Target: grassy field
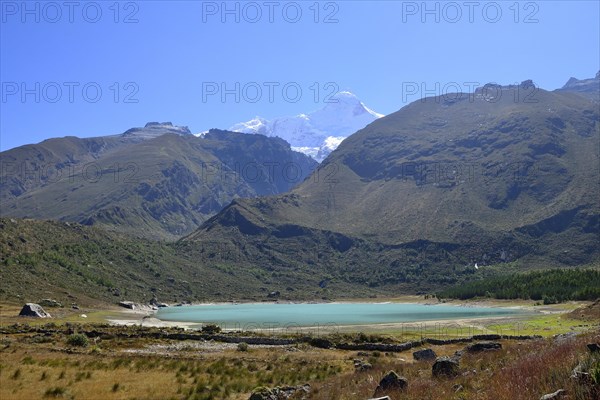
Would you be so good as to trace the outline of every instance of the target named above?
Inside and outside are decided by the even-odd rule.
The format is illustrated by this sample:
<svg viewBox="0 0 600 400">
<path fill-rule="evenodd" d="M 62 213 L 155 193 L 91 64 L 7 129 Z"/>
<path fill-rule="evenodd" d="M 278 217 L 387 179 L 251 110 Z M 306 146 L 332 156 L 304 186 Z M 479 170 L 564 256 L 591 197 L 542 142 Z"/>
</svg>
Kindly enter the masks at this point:
<svg viewBox="0 0 600 400">
<path fill-rule="evenodd" d="M 34 335 L 15 338 L 2 338 L 0 384 L 0 399 L 64 398 L 90 399 L 245 399 L 256 386 L 273 386 L 317 382 L 349 370 L 352 365 L 345 360 L 343 352 L 323 351 L 310 347 L 301 348 L 297 347 L 254 348 L 244 352 L 238 351 L 235 345 L 208 344 L 198 347 L 193 343 L 184 343 L 141 339 L 101 341 L 86 348 L 70 348 L 63 338 L 46 338 Z"/>
<path fill-rule="evenodd" d="M 585 346 L 587 342 L 600 340 L 599 331 L 592 331 L 581 337 L 558 344 L 552 339 L 533 341 L 503 341 L 503 350 L 496 352 L 462 356 L 461 365 L 462 375 L 454 379 L 440 380 L 431 378 L 431 362 L 413 362 L 410 351 L 398 353 L 362 352 L 318 349 L 305 345 L 263 347 L 249 346 L 249 350 L 241 351 L 233 344 L 199 343 L 132 338 L 100 340 L 85 347 L 69 346 L 68 337 L 49 337 L 39 334 L 1 335 L 0 399 L 65 398 L 80 399 L 248 399 L 254 387 L 263 386 L 269 387 L 310 383 L 312 387 L 311 399 L 365 399 L 372 395 L 379 379 L 389 370 L 395 370 L 409 380 L 409 390 L 400 397 L 398 393 L 392 398 L 413 399 L 531 399 L 563 387 L 574 394 L 573 399 L 590 400 L 590 389 L 576 384 L 568 375 L 580 360 L 592 363 L 598 368 L 598 359 L 588 360 Z M 429 346 L 439 355 L 451 355 L 465 345 Z M 368 362 L 374 367 L 366 372 L 354 372 L 353 361 L 356 357 Z M 456 385 L 461 385 L 463 389 L 457 396 Z"/>
</svg>

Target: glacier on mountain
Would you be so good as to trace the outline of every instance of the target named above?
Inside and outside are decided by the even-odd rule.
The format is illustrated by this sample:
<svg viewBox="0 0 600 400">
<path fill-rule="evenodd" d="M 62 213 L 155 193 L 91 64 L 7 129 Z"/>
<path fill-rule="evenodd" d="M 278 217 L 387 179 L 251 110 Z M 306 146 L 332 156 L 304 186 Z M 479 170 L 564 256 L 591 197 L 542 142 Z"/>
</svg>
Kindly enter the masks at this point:
<svg viewBox="0 0 600 400">
<path fill-rule="evenodd" d="M 293 150 L 301 152 L 310 156 L 319 162 L 323 161 L 345 138 L 379 118 L 384 116 L 366 107 L 354 94 L 348 92 L 339 92 L 331 98 L 323 108 L 308 114 L 301 114 L 294 116 L 276 118 L 272 120 L 258 117 L 248 121 L 235 124 L 228 130 L 252 134 L 262 134 L 266 136 L 277 136 L 287 141 L 291 146 Z"/>
</svg>

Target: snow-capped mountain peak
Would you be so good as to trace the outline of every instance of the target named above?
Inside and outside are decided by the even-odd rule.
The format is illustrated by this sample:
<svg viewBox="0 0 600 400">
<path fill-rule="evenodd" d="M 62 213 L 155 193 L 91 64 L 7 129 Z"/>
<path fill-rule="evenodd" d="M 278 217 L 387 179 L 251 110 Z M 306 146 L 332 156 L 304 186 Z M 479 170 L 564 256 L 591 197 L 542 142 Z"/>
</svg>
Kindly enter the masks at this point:
<svg viewBox="0 0 600 400">
<path fill-rule="evenodd" d="M 308 114 L 300 114 L 290 117 L 283 117 L 267 120 L 258 116 L 251 120 L 233 125 L 230 130 L 238 132 L 260 134 L 268 136 L 277 136 L 287 141 L 294 150 L 305 153 L 320 162 L 343 141 L 343 139 L 377 119 L 384 116 L 368 108 L 353 93 L 345 91 L 336 94 L 329 99 L 324 107 Z"/>
</svg>

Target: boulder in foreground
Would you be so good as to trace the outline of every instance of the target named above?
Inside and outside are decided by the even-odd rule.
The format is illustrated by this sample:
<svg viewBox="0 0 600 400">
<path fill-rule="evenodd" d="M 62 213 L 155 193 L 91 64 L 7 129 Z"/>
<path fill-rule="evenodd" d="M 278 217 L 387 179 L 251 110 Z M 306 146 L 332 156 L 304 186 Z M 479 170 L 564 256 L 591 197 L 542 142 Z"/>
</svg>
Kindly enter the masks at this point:
<svg viewBox="0 0 600 400">
<path fill-rule="evenodd" d="M 424 350 L 420 350 L 413 352 L 413 356 L 415 360 L 419 361 L 424 360 L 435 360 L 437 356 L 435 352 L 431 349 L 422 349 Z"/>
<path fill-rule="evenodd" d="M 51 315 L 44 310 L 39 304 L 33 303 L 26 303 L 20 311 L 19 316 L 33 317 L 40 318 L 51 318 Z"/>
<path fill-rule="evenodd" d="M 383 395 L 388 391 L 405 390 L 408 386 L 408 382 L 406 378 L 399 376 L 395 371 L 389 371 L 381 380 L 378 386 L 375 391 L 374 396 Z"/>
<path fill-rule="evenodd" d="M 459 362 L 457 359 L 448 357 L 438 357 L 432 367 L 432 373 L 433 377 L 455 377 L 459 375 Z"/>
</svg>

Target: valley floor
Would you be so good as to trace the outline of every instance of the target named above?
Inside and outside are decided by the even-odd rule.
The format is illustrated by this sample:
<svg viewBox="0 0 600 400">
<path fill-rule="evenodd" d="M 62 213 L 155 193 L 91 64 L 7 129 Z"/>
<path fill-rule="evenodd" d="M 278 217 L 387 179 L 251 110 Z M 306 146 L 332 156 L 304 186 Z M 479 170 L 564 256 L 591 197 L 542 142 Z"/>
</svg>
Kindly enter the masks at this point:
<svg viewBox="0 0 600 400">
<path fill-rule="evenodd" d="M 600 342 L 600 303 L 575 303 L 532 307 L 531 302 L 501 302 L 484 304 L 540 308 L 545 312 L 522 317 L 471 321 L 453 321 L 423 329 L 411 329 L 389 326 L 330 333 L 289 344 L 244 346 L 224 341 L 215 336 L 199 340 L 183 340 L 171 339 L 193 331 L 170 327 L 151 327 L 148 319 L 132 326 L 108 325 L 105 321 L 128 320 L 141 322 L 143 315 L 120 309 L 82 310 L 49 309 L 56 316 L 51 320 L 35 320 L 15 317 L 19 310 L 17 305 L 2 304 L 0 308 L 0 399 L 64 398 L 77 399 L 248 399 L 254 388 L 311 384 L 311 390 L 306 399 L 346 400 L 371 398 L 380 379 L 391 369 L 408 378 L 409 386 L 404 392 L 388 392 L 392 399 L 489 399 L 500 400 L 537 399 L 544 394 L 565 388 L 570 399 L 594 399 L 600 395 L 597 390 L 600 377 L 599 356 L 589 353 L 585 344 Z M 502 350 L 463 355 L 460 360 L 460 376 L 448 379 L 432 378 L 432 361 L 414 361 L 412 351 L 430 347 L 440 356 L 450 356 L 465 348 L 465 343 L 423 344 L 404 351 L 361 351 L 319 348 L 312 339 L 324 339 L 334 343 L 401 343 L 426 337 L 449 339 L 486 333 L 506 335 L 542 335 L 543 339 L 499 339 Z M 286 339 L 295 336 L 272 332 L 232 333 L 220 336 Z M 569 378 L 573 369 L 580 363 L 591 372 L 583 381 Z M 86 346 L 78 346 L 72 335 L 85 334 L 88 338 Z M 361 371 L 355 368 L 356 360 L 371 366 Z"/>
</svg>

